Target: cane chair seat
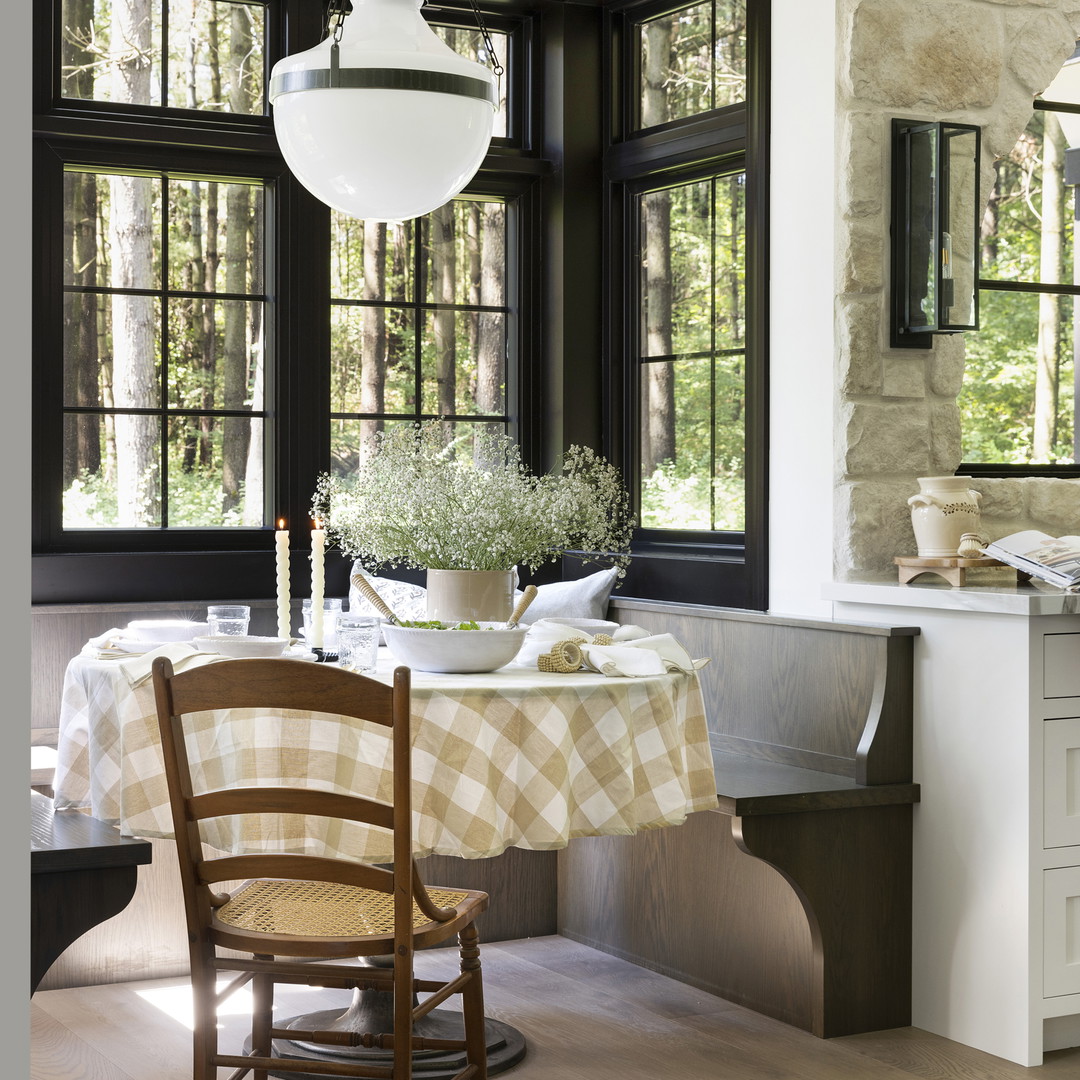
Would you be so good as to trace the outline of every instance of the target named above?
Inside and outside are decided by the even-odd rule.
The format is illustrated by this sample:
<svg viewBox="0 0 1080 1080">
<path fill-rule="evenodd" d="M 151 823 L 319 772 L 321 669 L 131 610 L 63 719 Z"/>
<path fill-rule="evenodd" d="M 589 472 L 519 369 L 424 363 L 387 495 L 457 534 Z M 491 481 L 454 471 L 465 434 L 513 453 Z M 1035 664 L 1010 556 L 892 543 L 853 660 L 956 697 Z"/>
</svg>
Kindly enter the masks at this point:
<svg viewBox="0 0 1080 1080">
<path fill-rule="evenodd" d="M 394 929 L 393 896 L 370 889 L 331 883 L 276 880 L 260 880 L 248 883 L 230 896 L 228 902 L 214 912 L 215 929 L 219 931 L 238 930 L 265 938 L 259 952 L 276 953 L 274 938 L 302 936 L 344 939 L 342 955 L 351 955 L 352 938 L 386 938 L 386 953 L 392 952 Z M 428 888 L 428 895 L 438 907 L 458 909 L 458 915 L 476 916 L 483 894 Z M 413 901 L 413 941 L 419 946 L 424 935 L 442 931 L 445 924 L 430 920 Z"/>
</svg>

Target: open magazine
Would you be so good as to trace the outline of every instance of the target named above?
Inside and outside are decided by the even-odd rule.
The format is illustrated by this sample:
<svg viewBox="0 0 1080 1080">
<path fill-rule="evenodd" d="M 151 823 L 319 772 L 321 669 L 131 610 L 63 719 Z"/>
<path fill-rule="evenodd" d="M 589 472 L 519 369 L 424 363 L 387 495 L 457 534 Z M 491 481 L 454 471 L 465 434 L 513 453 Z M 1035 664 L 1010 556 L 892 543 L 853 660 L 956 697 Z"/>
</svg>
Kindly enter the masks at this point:
<svg viewBox="0 0 1080 1080">
<path fill-rule="evenodd" d="M 1036 530 L 1026 530 L 1006 536 L 988 544 L 984 549 L 984 554 L 1049 583 L 1068 590 L 1080 590 L 1080 536 L 1072 535 L 1053 537 Z"/>
</svg>

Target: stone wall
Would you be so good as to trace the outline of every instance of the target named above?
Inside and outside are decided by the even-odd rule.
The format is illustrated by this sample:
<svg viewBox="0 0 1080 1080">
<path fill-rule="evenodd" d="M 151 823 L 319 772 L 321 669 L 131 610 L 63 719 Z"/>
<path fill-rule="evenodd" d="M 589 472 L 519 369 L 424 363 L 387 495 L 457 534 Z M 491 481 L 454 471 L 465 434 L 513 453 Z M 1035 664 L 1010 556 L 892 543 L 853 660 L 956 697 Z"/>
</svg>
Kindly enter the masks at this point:
<svg viewBox="0 0 1080 1080">
<path fill-rule="evenodd" d="M 955 474 L 961 460 L 961 424 L 956 400 L 964 377 L 963 335 L 936 335 L 930 351 L 889 348 L 889 224 L 890 128 L 892 117 L 965 122 L 982 126 L 982 194 L 984 206 L 993 184 L 993 160 L 1009 152 L 1031 117 L 1033 97 L 1051 83 L 1080 36 L 1080 0 L 837 0 L 837 170 L 838 182 L 835 334 L 837 369 L 834 570 L 837 581 L 895 577 L 893 555 L 917 552 L 906 498 L 918 491 L 917 477 Z M 974 480 L 972 487 L 983 493 L 982 531 L 991 539 L 1022 528 L 1038 528 L 1053 534 L 1080 531 L 1080 481 L 1030 478 Z"/>
</svg>

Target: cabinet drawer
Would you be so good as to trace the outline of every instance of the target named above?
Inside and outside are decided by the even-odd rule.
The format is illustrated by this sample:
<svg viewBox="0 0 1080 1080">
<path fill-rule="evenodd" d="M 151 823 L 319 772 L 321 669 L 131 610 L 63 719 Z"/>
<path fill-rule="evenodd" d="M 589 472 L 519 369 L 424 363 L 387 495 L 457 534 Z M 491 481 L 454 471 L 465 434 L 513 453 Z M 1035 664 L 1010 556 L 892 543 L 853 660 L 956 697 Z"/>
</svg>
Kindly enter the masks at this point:
<svg viewBox="0 0 1080 1080">
<path fill-rule="evenodd" d="M 1080 845 L 1080 717 L 1044 721 L 1044 762 L 1043 766 L 1044 802 L 1043 843 L 1046 848 Z"/>
<path fill-rule="evenodd" d="M 1080 993 L 1080 867 L 1070 867 L 1044 871 L 1044 997 L 1050 997 Z"/>
<path fill-rule="evenodd" d="M 1044 698 L 1080 696 L 1080 633 L 1044 634 Z"/>
</svg>

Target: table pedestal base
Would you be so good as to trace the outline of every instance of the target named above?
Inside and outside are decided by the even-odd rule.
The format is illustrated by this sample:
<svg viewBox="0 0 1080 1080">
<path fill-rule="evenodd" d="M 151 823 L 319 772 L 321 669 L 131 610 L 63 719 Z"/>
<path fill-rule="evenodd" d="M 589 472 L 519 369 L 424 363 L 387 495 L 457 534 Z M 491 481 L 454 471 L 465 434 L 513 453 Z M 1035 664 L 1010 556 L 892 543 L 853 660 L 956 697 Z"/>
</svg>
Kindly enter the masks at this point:
<svg viewBox="0 0 1080 1080">
<path fill-rule="evenodd" d="M 355 991 L 352 1004 L 344 1012 L 334 1009 L 301 1015 L 285 1021 L 280 1027 L 309 1031 L 318 1030 L 388 1031 L 393 1029 L 393 999 L 389 992 L 368 989 Z M 374 1065 L 392 1065 L 393 1051 L 374 1048 L 338 1046 L 280 1039 L 273 1042 L 273 1056 L 329 1062 L 344 1061 Z M 515 1066 L 524 1056 L 526 1048 L 524 1036 L 514 1028 L 500 1021 L 486 1019 L 485 1024 L 487 1039 L 487 1069 L 490 1076 Z M 466 1064 L 465 1051 L 428 1050 L 414 1052 L 412 1070 L 427 1080 L 443 1080 L 457 1074 Z M 414 1035 L 435 1039 L 462 1039 L 464 1034 L 461 1013 L 436 1009 L 414 1024 Z M 310 1075 L 283 1071 L 271 1071 L 270 1075 L 285 1080 L 311 1080 Z M 249 1039 L 245 1044 L 245 1052 L 251 1051 Z"/>
</svg>

